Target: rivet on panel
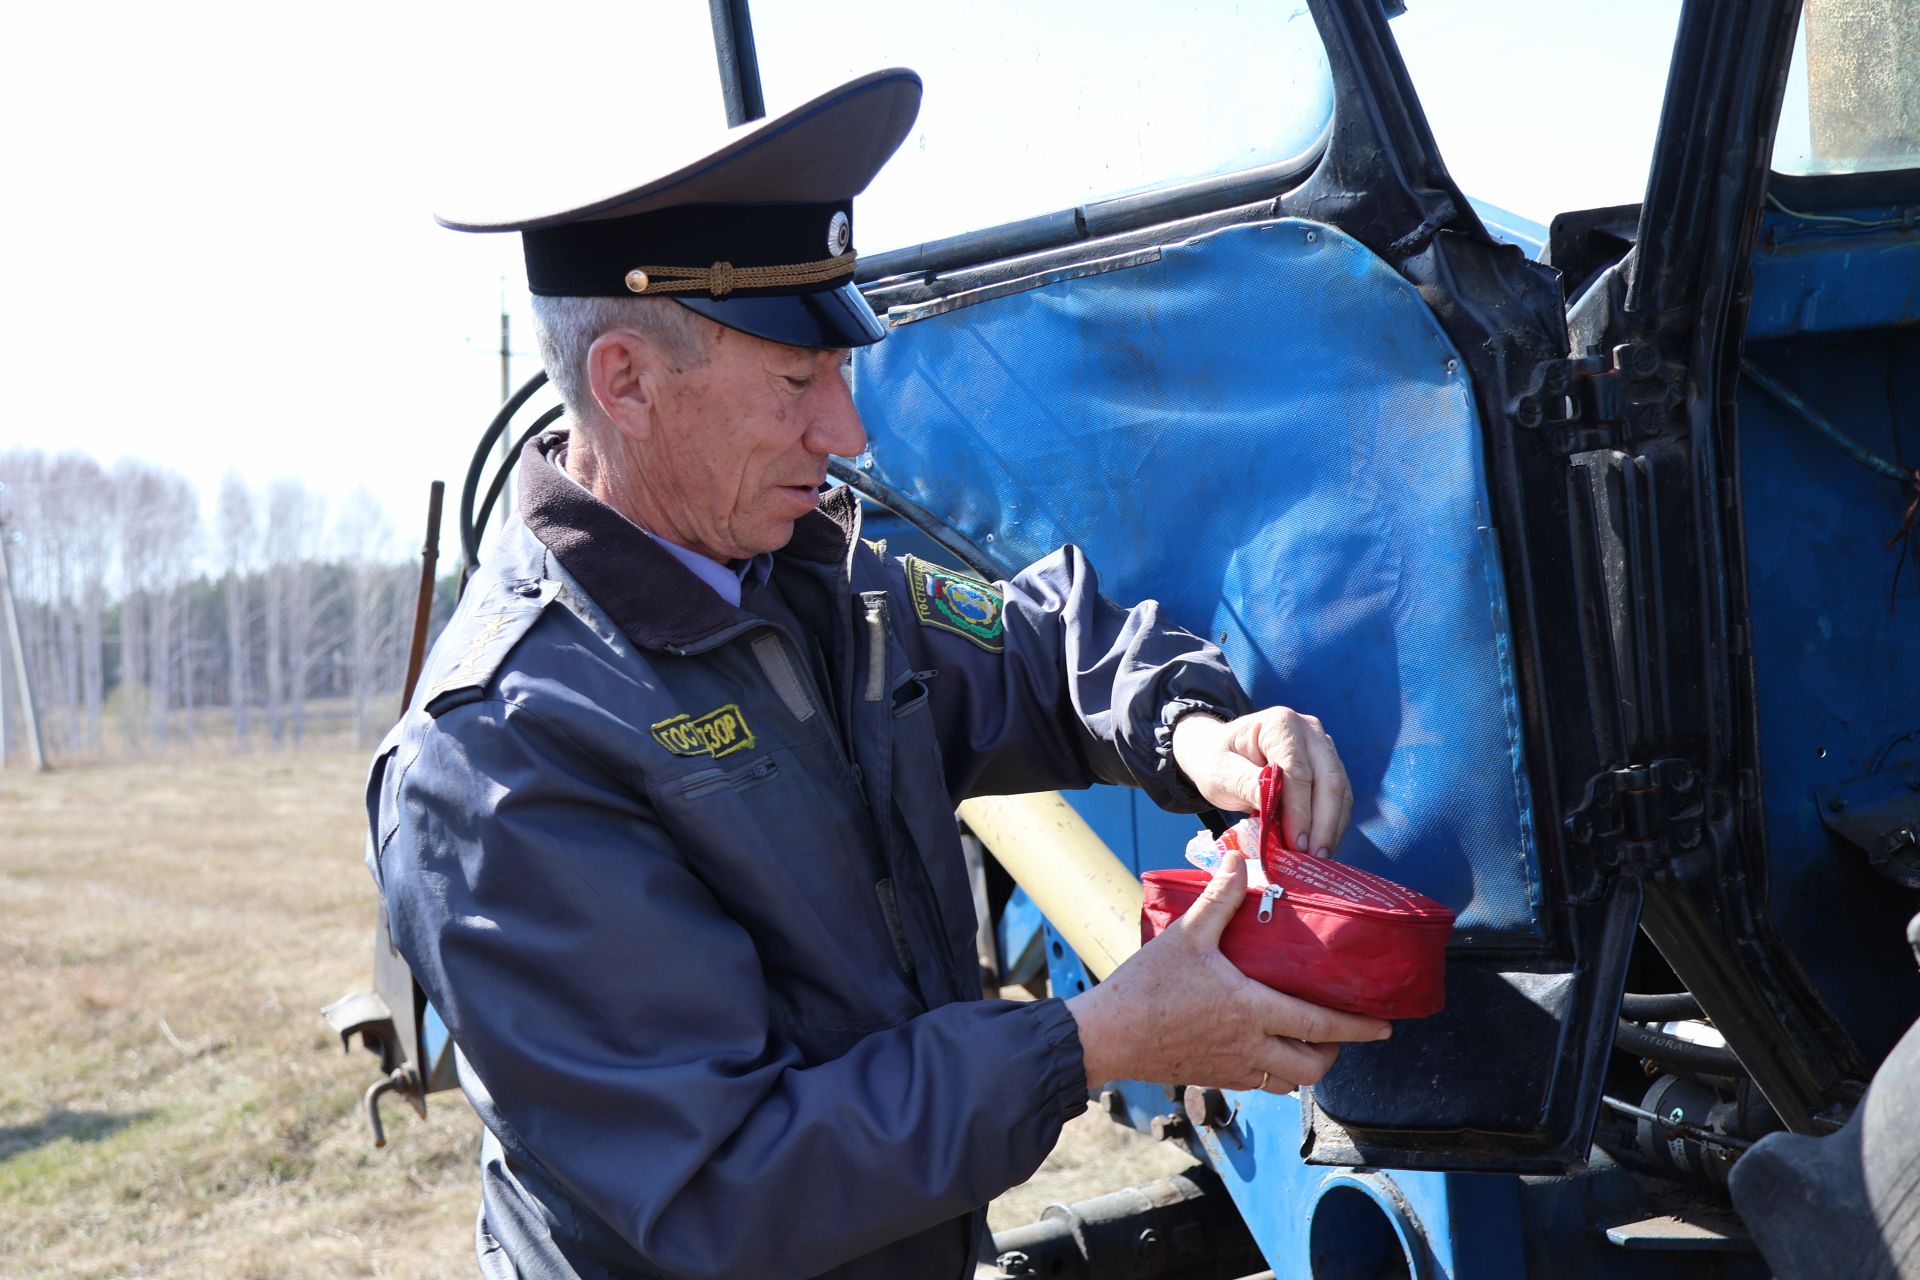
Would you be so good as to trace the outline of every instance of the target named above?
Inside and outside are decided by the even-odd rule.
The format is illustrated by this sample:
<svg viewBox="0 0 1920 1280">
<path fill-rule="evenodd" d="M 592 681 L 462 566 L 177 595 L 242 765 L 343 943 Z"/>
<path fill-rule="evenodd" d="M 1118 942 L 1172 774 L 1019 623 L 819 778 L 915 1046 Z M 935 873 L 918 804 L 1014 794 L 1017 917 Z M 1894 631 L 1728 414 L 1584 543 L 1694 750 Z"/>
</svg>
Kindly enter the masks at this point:
<svg viewBox="0 0 1920 1280">
<path fill-rule="evenodd" d="M 1310 229 L 1305 232 L 1305 239 L 1308 244 L 1317 242 L 1317 232 Z"/>
<path fill-rule="evenodd" d="M 1457 373 L 1459 368 L 1459 363 L 1457 359 L 1449 358 L 1445 366 L 1446 372 L 1450 375 Z"/>
</svg>

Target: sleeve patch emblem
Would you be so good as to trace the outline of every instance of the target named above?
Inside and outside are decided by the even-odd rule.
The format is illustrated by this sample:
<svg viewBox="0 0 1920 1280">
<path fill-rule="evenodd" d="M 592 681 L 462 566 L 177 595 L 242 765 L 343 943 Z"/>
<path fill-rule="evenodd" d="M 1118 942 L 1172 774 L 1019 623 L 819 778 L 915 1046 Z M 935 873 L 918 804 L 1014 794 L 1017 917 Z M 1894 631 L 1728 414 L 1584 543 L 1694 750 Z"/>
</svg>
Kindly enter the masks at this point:
<svg viewBox="0 0 1920 1280">
<path fill-rule="evenodd" d="M 756 740 L 737 704 L 729 704 L 697 717 L 684 714 L 650 725 L 652 738 L 668 751 L 679 756 L 720 758 L 752 747 Z"/>
<path fill-rule="evenodd" d="M 921 625 L 943 629 L 965 637 L 990 652 L 1001 652 L 1004 646 L 1003 599 L 999 592 L 984 582 L 935 568 L 911 555 L 904 559 L 914 611 Z"/>
</svg>

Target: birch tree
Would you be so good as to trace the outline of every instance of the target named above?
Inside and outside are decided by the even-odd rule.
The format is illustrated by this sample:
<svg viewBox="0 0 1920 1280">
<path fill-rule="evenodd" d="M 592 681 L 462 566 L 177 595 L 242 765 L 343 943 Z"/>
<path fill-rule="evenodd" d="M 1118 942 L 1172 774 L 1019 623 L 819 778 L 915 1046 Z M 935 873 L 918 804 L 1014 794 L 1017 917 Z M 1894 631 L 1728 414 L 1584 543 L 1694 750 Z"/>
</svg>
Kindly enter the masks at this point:
<svg viewBox="0 0 1920 1280">
<path fill-rule="evenodd" d="M 179 690 L 189 674 L 181 639 L 180 615 L 199 530 L 198 502 L 189 481 L 175 473 L 152 470 L 147 485 L 147 502 L 139 514 L 146 537 L 149 635 L 148 664 L 149 721 L 152 740 L 156 747 L 164 746 L 169 736 L 169 712 L 182 701 Z"/>
<path fill-rule="evenodd" d="M 114 494 L 120 543 L 119 560 L 121 590 L 119 682 L 123 733 L 128 747 L 137 748 L 145 742 L 149 725 L 146 717 L 151 696 L 148 619 L 154 543 L 150 527 L 158 488 L 158 476 L 147 464 L 127 459 L 114 469 Z"/>
<path fill-rule="evenodd" d="M 271 722 L 276 743 L 281 742 L 283 733 L 296 745 L 303 740 L 306 727 L 306 703 L 316 651 L 316 625 L 322 606 L 316 547 L 324 519 L 324 501 L 295 479 L 275 481 L 268 502 L 268 526 L 265 544 L 267 562 L 269 657 L 268 684 Z"/>
<path fill-rule="evenodd" d="M 255 557 L 255 521 L 252 495 L 237 473 L 229 471 L 222 481 L 218 507 L 218 528 L 224 574 L 222 579 L 227 642 L 227 686 L 236 746 L 246 746 L 251 728 L 251 689 L 252 629 L 248 597 L 249 569 Z"/>
<path fill-rule="evenodd" d="M 112 570 L 117 521 L 110 478 L 97 461 L 79 454 L 64 455 L 58 481 L 72 497 L 69 509 L 75 552 L 76 579 L 74 589 L 79 621 L 80 742 L 85 751 L 97 753 L 102 750 L 102 717 L 106 683 L 104 618 L 108 603 L 108 579 Z"/>
</svg>

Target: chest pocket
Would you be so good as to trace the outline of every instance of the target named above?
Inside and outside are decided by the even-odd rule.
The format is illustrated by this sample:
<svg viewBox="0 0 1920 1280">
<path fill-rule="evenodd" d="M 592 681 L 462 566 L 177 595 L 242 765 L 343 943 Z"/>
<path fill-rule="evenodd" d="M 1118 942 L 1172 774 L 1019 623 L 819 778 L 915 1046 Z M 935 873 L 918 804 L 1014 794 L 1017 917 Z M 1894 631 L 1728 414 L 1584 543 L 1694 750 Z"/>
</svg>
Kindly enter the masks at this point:
<svg viewBox="0 0 1920 1280">
<path fill-rule="evenodd" d="M 692 800 L 712 793 L 726 791 L 743 792 L 777 777 L 779 772 L 779 760 L 771 756 L 739 769 L 712 768 L 699 770 L 677 780 L 676 785 L 681 799 Z"/>
<path fill-rule="evenodd" d="M 830 770 L 816 766 L 818 747 L 800 748 L 766 745 L 739 760 L 716 763 L 649 782 L 648 789 L 659 816 L 692 871 L 720 893 L 724 886 L 792 889 L 781 867 L 791 867 L 814 882 L 850 882 L 865 877 L 857 796 Z"/>
<path fill-rule="evenodd" d="M 748 758 L 709 765 L 648 783 L 654 809 L 684 864 L 700 879 L 720 909 L 750 934 L 761 959 L 778 1033 L 816 1060 L 845 1050 L 859 1035 L 900 1022 L 917 1011 L 912 991 L 899 980 L 890 929 L 873 891 L 878 858 L 859 794 L 834 764 L 830 745 L 758 746 Z"/>
</svg>

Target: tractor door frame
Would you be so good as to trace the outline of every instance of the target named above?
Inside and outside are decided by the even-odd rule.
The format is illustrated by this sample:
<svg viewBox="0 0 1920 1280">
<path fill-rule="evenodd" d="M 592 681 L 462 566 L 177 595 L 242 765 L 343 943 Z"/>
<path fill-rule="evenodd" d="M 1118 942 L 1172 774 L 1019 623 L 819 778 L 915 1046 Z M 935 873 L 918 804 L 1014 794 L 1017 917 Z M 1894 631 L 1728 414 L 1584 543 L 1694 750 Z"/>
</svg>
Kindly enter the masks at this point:
<svg viewBox="0 0 1920 1280">
<path fill-rule="evenodd" d="M 1572 976 L 1560 1002 L 1563 1056 L 1525 1133 L 1350 1127 L 1305 1098 L 1303 1147 L 1309 1162 L 1473 1171 L 1560 1172 L 1585 1160 L 1601 1098 L 1625 976 L 1645 904 L 1647 930 L 1791 1128 L 1814 1131 L 1834 1122 L 1861 1070 L 1767 924 L 1751 668 L 1744 649 L 1745 585 L 1731 431 L 1747 273 L 1800 0 L 1685 4 L 1635 253 L 1584 293 L 1571 336 L 1558 273 L 1492 238 L 1446 171 L 1378 0 L 1309 0 L 1335 82 L 1337 111 L 1324 147 L 1287 165 L 1104 203 L 865 259 L 859 275 L 875 308 L 941 308 L 943 300 L 1243 222 L 1291 214 L 1339 226 L 1417 287 L 1461 355 L 1480 404 L 1493 524 L 1499 534 L 1545 899 L 1544 942 L 1538 953 L 1455 959 Z M 997 575 L 1013 569 L 854 466 L 836 467 L 838 477 L 918 524 L 974 568 Z"/>
</svg>

